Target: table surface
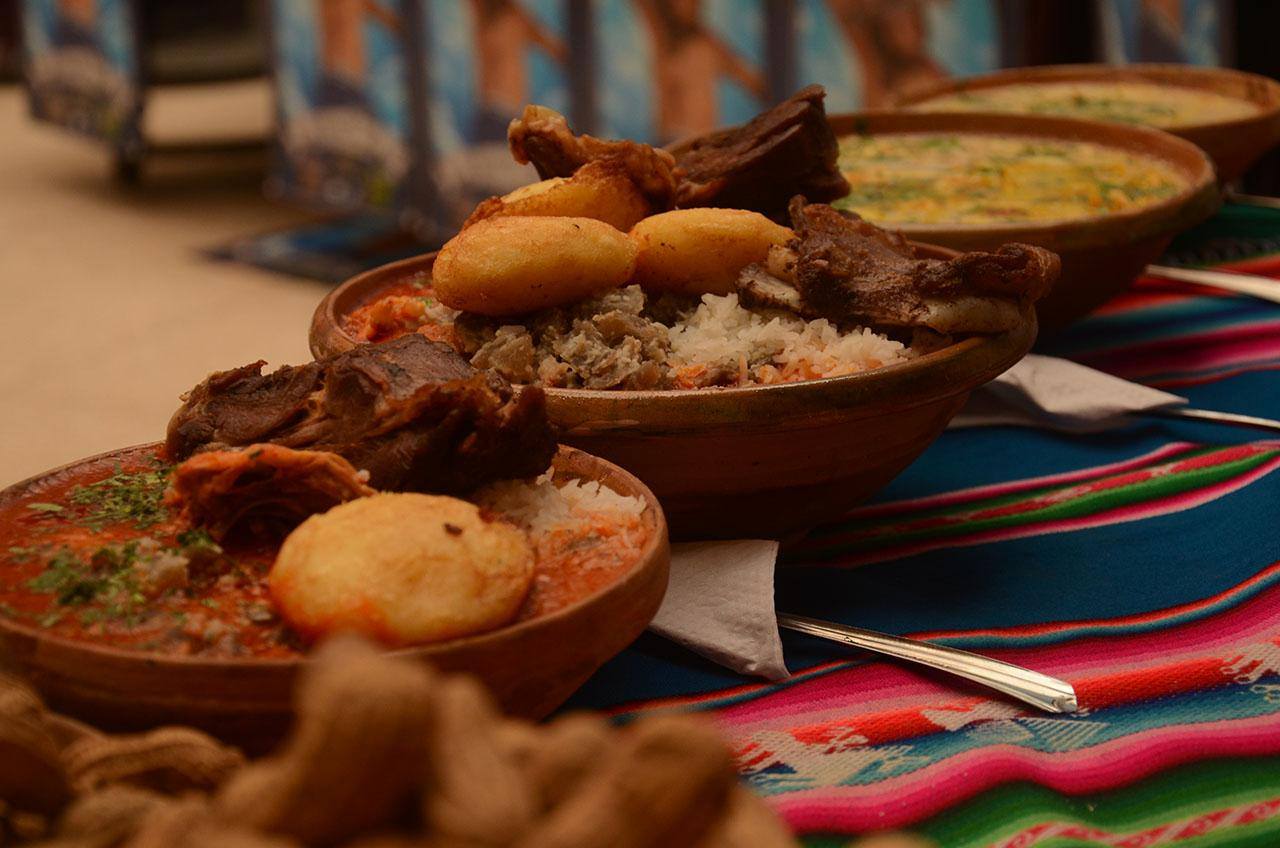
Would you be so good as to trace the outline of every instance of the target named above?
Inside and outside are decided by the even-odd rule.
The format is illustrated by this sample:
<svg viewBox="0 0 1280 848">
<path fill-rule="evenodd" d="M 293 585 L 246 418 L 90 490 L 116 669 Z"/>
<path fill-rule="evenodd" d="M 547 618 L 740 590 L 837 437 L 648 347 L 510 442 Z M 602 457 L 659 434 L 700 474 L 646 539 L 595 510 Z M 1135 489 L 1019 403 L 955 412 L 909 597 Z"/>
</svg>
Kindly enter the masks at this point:
<svg viewBox="0 0 1280 848">
<path fill-rule="evenodd" d="M 743 774 L 813 844 L 842 844 L 849 833 L 889 827 L 914 829 L 947 845 L 1280 845 L 1280 472 L 1280 441 L 1255 430 L 1153 419 L 1100 434 L 1074 435 L 1007 427 L 948 432 L 874 502 L 815 532 L 784 558 L 777 580 L 778 609 L 898 633 L 915 634 L 996 656 L 1066 679 L 1076 687 L 1083 710 L 1073 716 L 1049 716 L 947 678 L 859 656 L 803 636 L 785 634 L 790 680 L 773 685 L 739 677 L 648 634 L 594 677 L 570 705 L 605 709 L 625 717 L 663 709 L 713 712 L 737 750 Z M 1042 349 L 1188 398 L 1197 407 L 1280 418 L 1280 305 L 1146 279 Z M 1172 258 L 1280 277 L 1280 212 L 1232 206 L 1173 245 Z"/>
</svg>

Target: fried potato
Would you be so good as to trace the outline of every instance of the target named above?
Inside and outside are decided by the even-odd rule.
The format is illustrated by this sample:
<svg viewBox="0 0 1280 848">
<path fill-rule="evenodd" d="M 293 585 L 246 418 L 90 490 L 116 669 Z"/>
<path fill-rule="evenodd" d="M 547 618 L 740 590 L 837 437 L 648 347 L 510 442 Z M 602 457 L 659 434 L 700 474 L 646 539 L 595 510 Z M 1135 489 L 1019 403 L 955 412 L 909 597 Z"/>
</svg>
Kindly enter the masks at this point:
<svg viewBox="0 0 1280 848">
<path fill-rule="evenodd" d="M 619 162 L 611 160 L 595 160 L 581 167 L 570 177 L 557 177 L 522 187 L 502 197 L 491 198 L 480 203 L 463 225 L 463 229 L 488 218 L 504 216 L 548 216 L 583 217 L 602 221 L 625 232 L 651 211 L 650 203 Z"/>
<path fill-rule="evenodd" d="M 394 646 L 427 643 L 487 631 L 507 623 L 515 616 L 533 581 L 535 555 L 526 534 L 512 524 L 484 519 L 475 505 L 454 498 L 410 493 L 384 493 L 354 500 L 308 519 L 286 538 L 269 576 L 270 592 L 284 620 L 299 633 L 312 639 L 340 631 L 356 631 Z"/>
<path fill-rule="evenodd" d="M 792 231 L 755 212 L 745 210 L 712 208 L 695 208 L 672 211 L 646 218 L 632 228 L 630 234 L 638 248 L 636 271 L 631 281 L 652 292 L 673 292 L 692 295 L 711 294 L 723 295 L 732 292 L 739 273 L 748 265 L 764 261 L 771 247 L 784 244 L 794 237 Z"/>
<path fill-rule="evenodd" d="M 522 314 L 546 308 L 570 304 L 624 284 L 634 272 L 637 246 L 626 234 L 605 223 L 590 218 L 510 216 L 484 220 L 464 230 L 446 244 L 434 264 L 432 284 L 438 299 L 450 308 L 495 317 Z"/>
</svg>

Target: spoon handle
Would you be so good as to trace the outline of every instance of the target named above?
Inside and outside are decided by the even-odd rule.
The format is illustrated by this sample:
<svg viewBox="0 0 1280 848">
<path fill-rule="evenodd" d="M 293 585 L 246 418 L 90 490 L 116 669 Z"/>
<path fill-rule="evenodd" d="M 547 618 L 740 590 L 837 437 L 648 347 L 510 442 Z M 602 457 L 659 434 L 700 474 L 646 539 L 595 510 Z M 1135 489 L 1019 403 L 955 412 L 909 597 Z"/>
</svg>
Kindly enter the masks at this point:
<svg viewBox="0 0 1280 848">
<path fill-rule="evenodd" d="M 983 685 L 1051 713 L 1071 713 L 1079 708 L 1074 688 L 1066 682 L 1014 665 L 950 647 L 894 636 L 873 631 L 779 612 L 777 616 L 778 626 L 947 672 Z"/>
</svg>

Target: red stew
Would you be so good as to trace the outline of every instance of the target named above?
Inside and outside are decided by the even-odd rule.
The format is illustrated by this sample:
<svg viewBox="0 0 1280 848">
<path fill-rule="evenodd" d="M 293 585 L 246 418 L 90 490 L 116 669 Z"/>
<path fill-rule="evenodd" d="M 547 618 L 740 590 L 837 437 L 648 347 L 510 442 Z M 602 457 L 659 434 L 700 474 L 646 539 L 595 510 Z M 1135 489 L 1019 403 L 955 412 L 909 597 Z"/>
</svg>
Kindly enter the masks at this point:
<svg viewBox="0 0 1280 848">
<path fill-rule="evenodd" d="M 419 273 L 378 291 L 374 297 L 362 304 L 343 319 L 342 329 L 357 340 L 368 342 L 386 341 L 414 332 L 420 333 L 435 341 L 440 341 L 457 347 L 452 325 L 436 323 L 428 316 L 428 310 L 438 305 L 427 274 Z"/>
<path fill-rule="evenodd" d="M 136 448 L 84 463 L 43 479 L 0 507 L 0 617 L 39 627 L 64 638 L 169 655 L 284 657 L 299 655 L 306 647 L 277 615 L 268 590 L 267 576 L 279 547 L 274 543 L 239 538 L 216 545 L 204 531 L 171 514 L 162 501 L 170 470 L 150 448 Z M 572 532 L 556 530 L 534 538 L 538 559 L 533 588 L 516 620 L 546 615 L 590 595 L 633 567 L 647 535 L 639 520 L 618 526 L 587 526 Z"/>
</svg>

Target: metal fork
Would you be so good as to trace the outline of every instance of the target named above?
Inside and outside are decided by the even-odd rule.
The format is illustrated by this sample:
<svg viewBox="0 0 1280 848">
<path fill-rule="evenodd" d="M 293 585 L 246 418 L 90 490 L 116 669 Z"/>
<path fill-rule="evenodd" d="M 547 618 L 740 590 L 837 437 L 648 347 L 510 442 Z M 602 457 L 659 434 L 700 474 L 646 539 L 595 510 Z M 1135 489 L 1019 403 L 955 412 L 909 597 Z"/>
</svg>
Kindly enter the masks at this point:
<svg viewBox="0 0 1280 848">
<path fill-rule="evenodd" d="M 955 675 L 998 691 L 1050 713 L 1072 713 L 1079 709 L 1074 688 L 1066 682 L 1034 671 L 958 649 L 881 633 L 865 629 L 779 612 L 776 617 L 780 627 L 918 664 Z"/>
<path fill-rule="evenodd" d="M 1202 421 L 1276 432 L 1280 432 L 1280 421 L 1247 415 L 1186 407 L 1166 407 L 1133 413 L 1141 416 Z"/>
<path fill-rule="evenodd" d="M 1144 273 L 1150 276 L 1208 286 L 1273 302 L 1280 303 L 1280 280 L 1246 273 L 1187 268 L 1157 265 L 1147 265 Z"/>
</svg>

